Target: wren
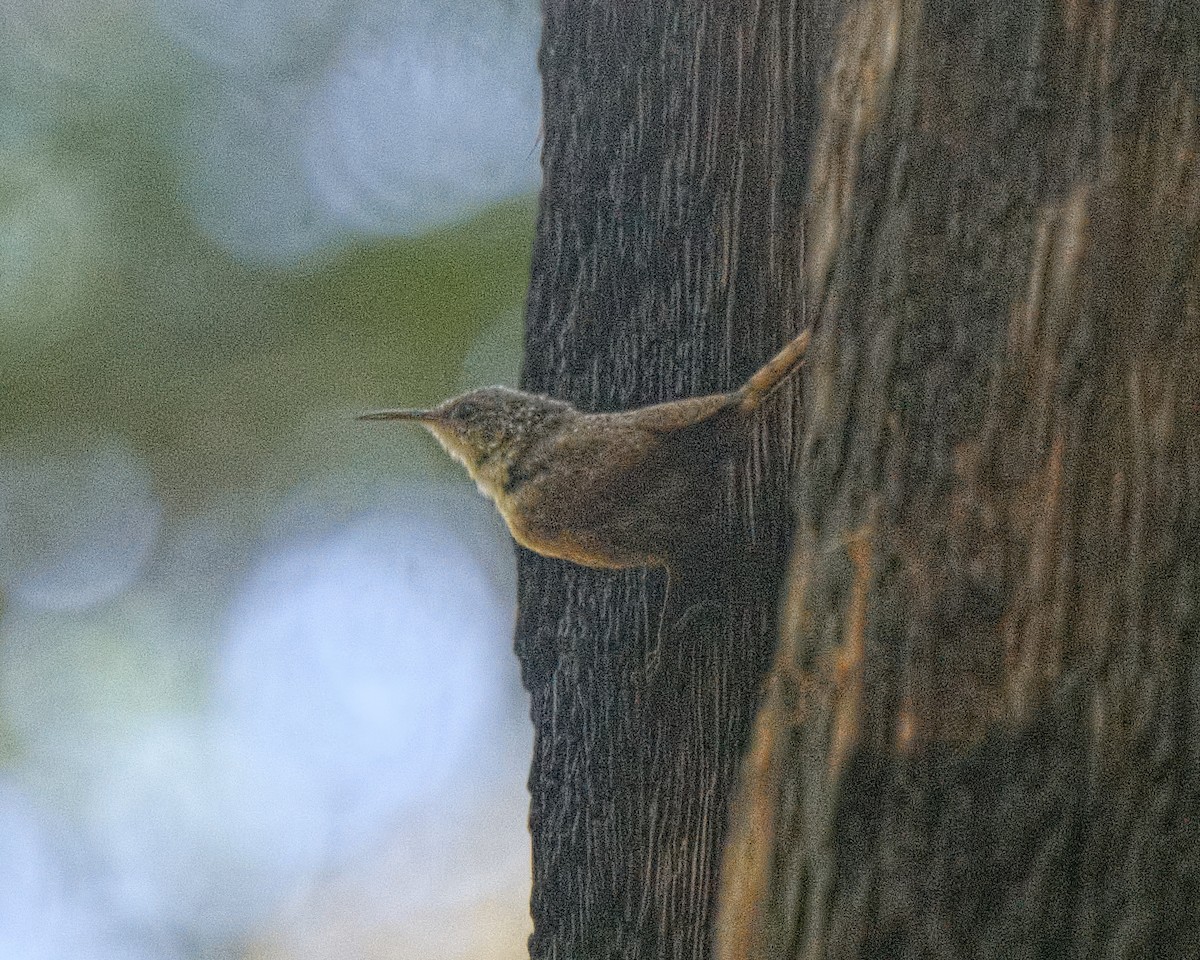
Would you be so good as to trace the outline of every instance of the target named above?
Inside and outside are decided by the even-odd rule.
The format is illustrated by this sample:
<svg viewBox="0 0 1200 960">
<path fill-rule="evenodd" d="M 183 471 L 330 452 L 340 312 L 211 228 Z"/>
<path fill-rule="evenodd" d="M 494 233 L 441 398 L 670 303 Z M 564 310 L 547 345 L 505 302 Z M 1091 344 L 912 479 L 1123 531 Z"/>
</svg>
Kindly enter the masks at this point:
<svg viewBox="0 0 1200 960">
<path fill-rule="evenodd" d="M 750 420 L 768 395 L 802 364 L 811 338 L 805 329 L 735 391 L 664 402 L 622 412 L 586 413 L 561 400 L 503 387 L 477 389 L 449 399 L 431 409 L 384 410 L 360 415 L 361 420 L 399 420 L 420 423 L 463 465 L 483 494 L 493 501 L 518 543 L 540 554 L 596 568 L 667 567 L 669 597 L 674 579 L 692 569 L 703 569 L 702 556 L 715 539 L 723 484 L 721 470 L 748 438 Z"/>
</svg>

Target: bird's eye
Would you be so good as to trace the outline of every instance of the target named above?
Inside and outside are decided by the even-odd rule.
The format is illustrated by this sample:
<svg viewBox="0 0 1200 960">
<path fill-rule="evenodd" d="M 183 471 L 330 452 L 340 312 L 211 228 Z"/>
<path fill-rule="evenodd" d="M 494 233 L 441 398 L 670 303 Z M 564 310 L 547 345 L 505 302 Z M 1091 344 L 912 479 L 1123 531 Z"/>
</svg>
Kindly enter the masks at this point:
<svg viewBox="0 0 1200 960">
<path fill-rule="evenodd" d="M 456 417 L 462 419 L 470 419 L 476 416 L 478 412 L 478 406 L 468 400 L 457 405 L 455 412 Z"/>
</svg>

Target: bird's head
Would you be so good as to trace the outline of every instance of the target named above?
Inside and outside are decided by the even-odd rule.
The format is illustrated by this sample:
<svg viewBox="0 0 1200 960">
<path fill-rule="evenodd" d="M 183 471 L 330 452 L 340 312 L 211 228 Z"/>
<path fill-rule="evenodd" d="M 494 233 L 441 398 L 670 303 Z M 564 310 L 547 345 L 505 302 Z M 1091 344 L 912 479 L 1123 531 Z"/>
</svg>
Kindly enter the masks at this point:
<svg viewBox="0 0 1200 960">
<path fill-rule="evenodd" d="M 453 397 L 430 409 L 385 410 L 360 415 L 361 420 L 397 420 L 417 422 L 431 433 L 449 454 L 463 464 L 484 493 L 493 497 L 506 485 L 509 468 L 528 446 L 574 408 L 562 401 L 505 387 L 486 387 Z"/>
</svg>

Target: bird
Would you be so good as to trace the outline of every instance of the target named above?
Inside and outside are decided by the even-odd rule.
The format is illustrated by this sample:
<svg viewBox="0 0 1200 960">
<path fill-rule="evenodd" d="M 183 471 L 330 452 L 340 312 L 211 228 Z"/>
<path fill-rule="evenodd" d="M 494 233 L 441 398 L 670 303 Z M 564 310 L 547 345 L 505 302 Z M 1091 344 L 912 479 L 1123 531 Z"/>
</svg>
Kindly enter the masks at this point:
<svg viewBox="0 0 1200 960">
<path fill-rule="evenodd" d="M 722 470 L 748 438 L 751 421 L 765 399 L 803 364 L 811 338 L 808 328 L 795 337 L 736 390 L 663 402 L 618 412 L 583 412 L 562 399 L 500 386 L 480 388 L 450 398 L 429 409 L 386 409 L 359 414 L 360 421 L 411 421 L 426 429 L 466 470 L 482 494 L 493 502 L 516 542 L 539 554 L 594 568 L 666 567 L 669 602 L 675 581 L 702 567 L 718 534 Z"/>
</svg>

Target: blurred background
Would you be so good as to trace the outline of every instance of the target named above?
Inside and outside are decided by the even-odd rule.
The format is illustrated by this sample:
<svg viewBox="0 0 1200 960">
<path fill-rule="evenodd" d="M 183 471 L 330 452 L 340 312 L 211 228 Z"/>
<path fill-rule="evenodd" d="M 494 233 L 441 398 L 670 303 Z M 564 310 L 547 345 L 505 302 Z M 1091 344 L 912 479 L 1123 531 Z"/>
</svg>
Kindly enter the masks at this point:
<svg viewBox="0 0 1200 960">
<path fill-rule="evenodd" d="M 371 407 L 426 404 L 472 385 L 516 382 L 538 172 L 537 7 L 520 0 L 0 0 L 0 960 L 128 960 L 523 957 L 529 871 L 525 781 L 531 737 L 511 643 L 514 591 L 511 546 L 491 510 L 428 438 L 397 425 L 354 423 L 352 413 Z"/>
</svg>

